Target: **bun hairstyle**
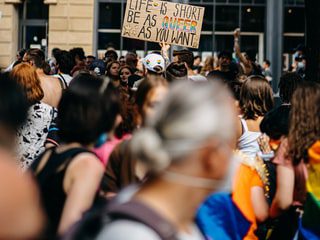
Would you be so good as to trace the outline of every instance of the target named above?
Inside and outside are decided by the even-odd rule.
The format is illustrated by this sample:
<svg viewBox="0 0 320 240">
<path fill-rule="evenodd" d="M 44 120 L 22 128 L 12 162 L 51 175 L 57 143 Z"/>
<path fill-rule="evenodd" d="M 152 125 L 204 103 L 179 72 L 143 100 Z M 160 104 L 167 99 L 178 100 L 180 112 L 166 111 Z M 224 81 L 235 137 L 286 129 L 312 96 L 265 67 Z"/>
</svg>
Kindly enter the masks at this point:
<svg viewBox="0 0 320 240">
<path fill-rule="evenodd" d="M 140 130 L 135 133 L 130 144 L 131 150 L 134 156 L 141 161 L 146 164 L 149 170 L 154 173 L 159 173 L 166 169 L 172 162 L 179 161 L 200 147 L 208 140 L 214 138 L 224 141 L 228 141 L 232 138 L 235 131 L 235 114 L 232 105 L 231 96 L 227 89 L 217 82 L 212 82 L 197 84 L 179 81 L 173 84 L 165 100 L 159 106 L 154 116 L 146 121 L 146 127 Z"/>
</svg>

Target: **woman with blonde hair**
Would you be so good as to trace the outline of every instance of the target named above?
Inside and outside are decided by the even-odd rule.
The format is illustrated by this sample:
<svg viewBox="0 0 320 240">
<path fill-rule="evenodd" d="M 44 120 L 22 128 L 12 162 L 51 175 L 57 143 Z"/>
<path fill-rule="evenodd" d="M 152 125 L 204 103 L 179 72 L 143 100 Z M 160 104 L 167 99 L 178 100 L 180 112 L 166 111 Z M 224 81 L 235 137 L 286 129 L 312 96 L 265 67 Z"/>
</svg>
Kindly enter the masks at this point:
<svg viewBox="0 0 320 240">
<path fill-rule="evenodd" d="M 17 143 L 18 145 L 17 154 L 20 161 L 20 165 L 23 170 L 27 169 L 31 164 L 45 149 L 44 145 L 48 132 L 49 127 L 56 115 L 56 109 L 40 101 L 44 98 L 44 93 L 41 87 L 40 80 L 34 68 L 25 63 L 15 66 L 10 74 L 11 78 L 17 82 L 21 86 L 25 93 L 29 104 L 28 118 L 24 125 L 18 130 L 18 139 Z"/>
</svg>

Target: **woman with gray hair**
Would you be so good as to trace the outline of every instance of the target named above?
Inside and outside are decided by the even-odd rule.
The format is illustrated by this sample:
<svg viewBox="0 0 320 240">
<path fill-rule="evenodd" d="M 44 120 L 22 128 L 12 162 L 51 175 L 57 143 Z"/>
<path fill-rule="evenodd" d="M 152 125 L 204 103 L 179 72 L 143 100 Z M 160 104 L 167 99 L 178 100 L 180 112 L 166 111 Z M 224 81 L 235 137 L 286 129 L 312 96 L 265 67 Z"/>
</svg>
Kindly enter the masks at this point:
<svg viewBox="0 0 320 240">
<path fill-rule="evenodd" d="M 169 239 L 191 240 L 205 239 L 194 223 L 194 217 L 198 207 L 210 193 L 220 190 L 224 183 L 232 154 L 232 149 L 235 145 L 235 123 L 236 115 L 230 95 L 225 88 L 216 83 L 207 83 L 197 84 L 185 82 L 179 82 L 171 88 L 167 97 L 161 104 L 151 119 L 147 119 L 146 127 L 134 135 L 131 144 L 132 149 L 137 158 L 143 162 L 149 170 L 149 176 L 146 182 L 126 200 L 119 194 L 117 203 L 110 207 L 111 216 L 117 216 L 107 223 L 98 236 L 98 240 L 146 239 L 150 240 Z"/>
</svg>

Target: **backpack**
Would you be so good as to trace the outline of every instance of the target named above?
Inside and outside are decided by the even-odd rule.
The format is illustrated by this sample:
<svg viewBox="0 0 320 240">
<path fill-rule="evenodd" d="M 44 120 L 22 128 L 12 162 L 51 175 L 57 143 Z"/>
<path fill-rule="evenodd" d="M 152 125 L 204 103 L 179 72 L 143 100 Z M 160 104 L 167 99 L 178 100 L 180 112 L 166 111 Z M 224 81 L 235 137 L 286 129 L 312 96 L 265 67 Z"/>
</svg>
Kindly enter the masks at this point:
<svg viewBox="0 0 320 240">
<path fill-rule="evenodd" d="M 164 219 L 160 216 L 154 211 L 142 203 L 138 201 L 131 200 L 122 204 L 110 202 L 109 204 L 99 207 L 86 213 L 83 218 L 72 227 L 66 235 L 62 237 L 62 240 L 91 240 L 96 238 L 104 227 L 116 220 L 130 220 L 138 222 L 143 224 L 147 226 L 153 230 L 162 240 L 177 240 L 177 234 L 175 229 L 173 225 Z"/>
</svg>

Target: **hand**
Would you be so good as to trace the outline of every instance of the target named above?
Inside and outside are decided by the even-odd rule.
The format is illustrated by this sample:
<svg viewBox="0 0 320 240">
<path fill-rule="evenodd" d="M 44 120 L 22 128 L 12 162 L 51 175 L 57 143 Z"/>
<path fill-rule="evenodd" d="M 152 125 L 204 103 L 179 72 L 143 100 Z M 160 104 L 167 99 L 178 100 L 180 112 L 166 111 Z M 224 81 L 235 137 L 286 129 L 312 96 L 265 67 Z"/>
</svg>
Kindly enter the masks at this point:
<svg viewBox="0 0 320 240">
<path fill-rule="evenodd" d="M 234 31 L 234 38 L 239 38 L 240 36 L 240 28 L 236 28 Z"/>
<path fill-rule="evenodd" d="M 271 152 L 272 151 L 269 144 L 270 138 L 265 134 L 261 135 L 258 139 L 258 143 L 260 147 L 260 149 L 263 154 L 267 154 Z"/>
<path fill-rule="evenodd" d="M 168 44 L 163 41 L 164 42 L 160 43 L 159 44 L 161 48 L 161 51 L 164 53 L 166 53 L 170 48 L 171 47 L 170 44 Z"/>
</svg>

